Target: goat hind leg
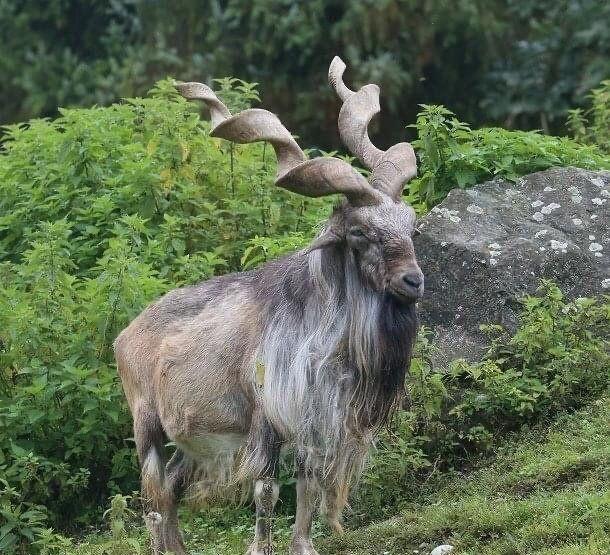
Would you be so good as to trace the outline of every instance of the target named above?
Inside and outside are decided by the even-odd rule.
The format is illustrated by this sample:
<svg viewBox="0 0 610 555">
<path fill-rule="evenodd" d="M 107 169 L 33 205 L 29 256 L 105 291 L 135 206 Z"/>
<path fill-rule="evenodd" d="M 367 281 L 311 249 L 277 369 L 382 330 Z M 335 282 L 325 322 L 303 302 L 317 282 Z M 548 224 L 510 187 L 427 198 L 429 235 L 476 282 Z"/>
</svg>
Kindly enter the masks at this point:
<svg viewBox="0 0 610 555">
<path fill-rule="evenodd" d="M 146 403 L 140 403 L 134 412 L 134 436 L 141 468 L 141 492 L 145 523 L 149 531 L 150 536 L 152 555 L 159 555 L 165 551 L 165 545 L 163 533 L 164 482 L 163 437 L 162 428 L 156 412 L 152 406 Z"/>
<path fill-rule="evenodd" d="M 156 412 L 151 404 L 142 403 L 134 413 L 134 436 L 141 466 L 141 492 L 144 511 L 144 519 L 150 535 L 152 555 L 160 555 L 169 551 L 177 555 L 187 555 L 177 527 L 177 498 L 178 484 L 181 483 L 183 466 L 180 462 L 180 454 L 174 456 L 168 465 L 167 475 L 163 453 L 164 447 L 164 437 L 162 427 Z"/>
<path fill-rule="evenodd" d="M 279 486 L 274 478 L 264 478 L 255 481 L 254 492 L 254 496 L 256 507 L 256 516 L 255 539 L 245 555 L 273 555 L 274 552 L 272 544 L 272 524 L 274 508 L 279 496 Z"/>
<path fill-rule="evenodd" d="M 165 546 L 165 550 L 176 555 L 184 555 L 186 552 L 182 537 L 179 528 L 177 509 L 177 505 L 188 484 L 189 470 L 190 466 L 187 458 L 181 450 L 177 449 L 167 464 L 165 470 L 165 481 L 164 485 L 165 493 L 165 517 L 163 521 L 163 538 Z"/>
</svg>

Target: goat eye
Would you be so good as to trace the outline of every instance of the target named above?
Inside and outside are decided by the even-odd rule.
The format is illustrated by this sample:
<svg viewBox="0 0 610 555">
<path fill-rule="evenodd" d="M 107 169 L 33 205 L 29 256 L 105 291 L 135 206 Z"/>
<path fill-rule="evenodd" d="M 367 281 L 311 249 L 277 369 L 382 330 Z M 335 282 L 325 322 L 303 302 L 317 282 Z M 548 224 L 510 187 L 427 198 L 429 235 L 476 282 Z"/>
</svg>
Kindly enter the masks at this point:
<svg viewBox="0 0 610 555">
<path fill-rule="evenodd" d="M 420 235 L 421 235 L 421 231 L 417 228 L 414 228 L 412 232 L 412 237 L 416 237 Z"/>
<path fill-rule="evenodd" d="M 366 237 L 365 236 L 364 232 L 361 229 L 357 228 L 351 228 L 349 232 L 353 237 L 362 238 Z"/>
</svg>

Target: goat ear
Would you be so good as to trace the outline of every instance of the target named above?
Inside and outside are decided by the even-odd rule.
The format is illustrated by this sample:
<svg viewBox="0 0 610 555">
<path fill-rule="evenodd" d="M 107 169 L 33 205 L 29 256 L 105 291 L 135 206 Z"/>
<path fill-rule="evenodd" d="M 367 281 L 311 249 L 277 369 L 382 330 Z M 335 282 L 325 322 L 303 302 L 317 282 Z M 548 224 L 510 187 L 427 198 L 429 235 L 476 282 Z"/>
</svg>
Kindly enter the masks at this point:
<svg viewBox="0 0 610 555">
<path fill-rule="evenodd" d="M 338 228 L 334 226 L 328 226 L 318 235 L 307 249 L 308 254 L 309 253 L 316 250 L 326 248 L 337 244 L 343 241 L 343 237 Z"/>
</svg>

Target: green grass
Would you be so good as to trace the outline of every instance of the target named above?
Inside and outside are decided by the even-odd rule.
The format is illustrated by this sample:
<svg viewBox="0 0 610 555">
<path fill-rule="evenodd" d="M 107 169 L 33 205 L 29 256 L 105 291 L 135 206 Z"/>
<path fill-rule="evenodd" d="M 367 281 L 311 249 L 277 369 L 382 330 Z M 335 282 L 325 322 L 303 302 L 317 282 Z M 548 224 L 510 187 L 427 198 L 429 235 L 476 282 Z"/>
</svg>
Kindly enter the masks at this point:
<svg viewBox="0 0 610 555">
<path fill-rule="evenodd" d="M 442 542 L 456 546 L 455 555 L 607 555 L 610 551 L 610 396 L 593 403 L 587 409 L 561 417 L 548 429 L 539 428 L 522 433 L 498 449 L 494 457 L 465 474 L 456 473 L 441 477 L 437 486 L 426 485 L 428 502 L 407 505 L 392 519 L 334 537 L 319 537 L 317 544 L 321 555 L 404 555 L 417 550 L 423 554 Z M 185 521 L 187 541 L 192 554 L 236 555 L 244 552 L 252 533 L 250 511 L 243 509 L 229 510 L 213 509 Z M 131 545 L 124 539 L 113 543 L 103 534 L 90 536 L 70 551 L 79 555 L 135 553 L 134 545 L 146 546 L 143 530 L 136 528 L 131 531 Z M 284 553 L 289 540 L 291 519 L 283 516 L 277 525 L 278 553 Z M 316 535 L 322 535 L 318 525 Z"/>
<path fill-rule="evenodd" d="M 499 450 L 493 462 L 464 476 L 457 474 L 446 479 L 446 484 L 430 494 L 430 503 L 411 506 L 394 519 L 324 541 L 323 552 L 335 555 L 361 555 L 374 553 L 403 554 L 411 552 L 425 542 L 431 546 L 449 542 L 456 547 L 455 553 L 476 555 L 606 554 L 610 553 L 610 398 L 597 401 L 587 410 L 560 418 L 545 435 L 539 430 L 530 432 Z"/>
</svg>

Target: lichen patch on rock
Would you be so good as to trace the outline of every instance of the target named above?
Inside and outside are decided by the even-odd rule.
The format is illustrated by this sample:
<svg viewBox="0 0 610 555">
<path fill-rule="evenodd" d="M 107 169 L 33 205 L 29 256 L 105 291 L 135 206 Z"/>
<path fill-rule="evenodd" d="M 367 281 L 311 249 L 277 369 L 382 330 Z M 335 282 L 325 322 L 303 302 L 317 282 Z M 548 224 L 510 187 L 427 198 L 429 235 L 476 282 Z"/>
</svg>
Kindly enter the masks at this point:
<svg viewBox="0 0 610 555">
<path fill-rule="evenodd" d="M 479 325 L 499 323 L 511 329 L 516 325 L 520 305 L 518 301 L 523 295 L 534 293 L 542 278 L 548 278 L 556 282 L 569 297 L 593 296 L 608 292 L 610 288 L 610 208 L 607 195 L 601 192 L 610 189 L 610 172 L 596 172 L 570 168 L 557 168 L 523 177 L 516 184 L 496 179 L 465 190 L 456 189 L 423 219 L 422 234 L 414 240 L 419 262 L 426 279 L 426 292 L 420 306 L 421 321 L 433 329 L 440 349 L 439 364 L 460 356 L 474 361 L 486 350 L 488 339 L 480 332 Z M 458 312 L 457 306 L 465 306 L 469 309 Z"/>
</svg>

